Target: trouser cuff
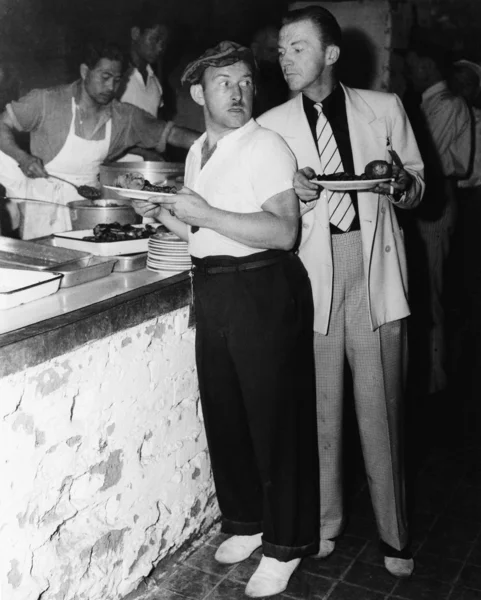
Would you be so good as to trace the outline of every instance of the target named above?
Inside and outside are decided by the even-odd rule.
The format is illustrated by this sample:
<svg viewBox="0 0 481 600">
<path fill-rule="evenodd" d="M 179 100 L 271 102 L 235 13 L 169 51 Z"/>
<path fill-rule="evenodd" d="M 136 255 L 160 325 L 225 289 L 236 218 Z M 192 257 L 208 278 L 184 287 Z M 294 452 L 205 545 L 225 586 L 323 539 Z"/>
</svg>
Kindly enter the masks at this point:
<svg viewBox="0 0 481 600">
<path fill-rule="evenodd" d="M 388 557 L 406 559 L 412 559 L 412 554 L 411 549 L 409 544 L 408 544 L 400 550 L 394 548 L 382 540 L 380 540 L 380 549 L 384 556 Z"/>
<path fill-rule="evenodd" d="M 264 556 L 274 558 L 282 562 L 287 562 L 296 558 L 302 558 L 317 553 L 319 548 L 319 540 L 316 540 L 309 544 L 304 546 L 295 547 L 275 545 L 268 542 L 263 539 L 262 546 Z"/>
<path fill-rule="evenodd" d="M 262 522 L 239 522 L 227 519 L 223 517 L 221 523 L 221 531 L 224 533 L 236 535 L 254 535 L 262 532 Z"/>
<path fill-rule="evenodd" d="M 343 530 L 344 523 L 342 519 L 325 525 L 321 525 L 320 534 L 320 538 L 324 540 L 335 540 L 335 538 L 339 537 Z"/>
</svg>

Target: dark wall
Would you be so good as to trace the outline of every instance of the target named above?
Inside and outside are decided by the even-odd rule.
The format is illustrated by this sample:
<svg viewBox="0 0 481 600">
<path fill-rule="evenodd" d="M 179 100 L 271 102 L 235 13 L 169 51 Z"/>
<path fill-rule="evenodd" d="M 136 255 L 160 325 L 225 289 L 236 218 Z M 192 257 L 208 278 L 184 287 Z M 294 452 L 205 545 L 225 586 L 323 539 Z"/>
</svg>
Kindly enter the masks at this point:
<svg viewBox="0 0 481 600">
<path fill-rule="evenodd" d="M 59 59 L 68 59 L 68 68 L 76 67 L 80 48 L 87 37 L 104 36 L 121 41 L 128 42 L 129 14 L 140 5 L 140 0 L 0 0 L 0 21 L 1 25 L 0 48 L 0 61 L 29 66 Z M 191 48 L 203 48 L 222 39 L 232 39 L 247 42 L 255 29 L 261 25 L 279 18 L 287 4 L 285 0 L 158 0 L 159 8 L 172 28 L 172 47 L 178 52 Z"/>
</svg>

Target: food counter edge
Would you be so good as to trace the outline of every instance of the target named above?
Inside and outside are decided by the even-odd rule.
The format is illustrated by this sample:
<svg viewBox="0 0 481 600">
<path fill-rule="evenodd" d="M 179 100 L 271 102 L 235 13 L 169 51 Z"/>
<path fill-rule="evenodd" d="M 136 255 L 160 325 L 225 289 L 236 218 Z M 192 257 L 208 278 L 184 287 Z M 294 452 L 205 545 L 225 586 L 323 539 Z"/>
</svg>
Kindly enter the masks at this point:
<svg viewBox="0 0 481 600">
<path fill-rule="evenodd" d="M 0 377 L 4 377 L 62 355 L 92 341 L 103 338 L 156 317 L 166 314 L 189 304 L 191 299 L 190 279 L 188 273 L 179 274 L 135 289 L 106 300 L 89 305 L 83 308 L 0 335 Z"/>
</svg>

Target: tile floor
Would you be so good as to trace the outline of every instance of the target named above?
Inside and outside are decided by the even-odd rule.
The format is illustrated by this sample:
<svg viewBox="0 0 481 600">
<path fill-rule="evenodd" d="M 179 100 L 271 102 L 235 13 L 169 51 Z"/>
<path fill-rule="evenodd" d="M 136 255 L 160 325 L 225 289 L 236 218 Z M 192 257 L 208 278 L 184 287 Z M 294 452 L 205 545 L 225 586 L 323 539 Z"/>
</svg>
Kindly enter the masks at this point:
<svg viewBox="0 0 481 600">
<path fill-rule="evenodd" d="M 392 599 L 419 600 L 481 600 L 481 446 L 466 445 L 461 449 L 454 450 L 438 447 L 428 454 L 410 482 L 412 540 L 416 563 L 415 574 L 408 580 L 397 580 L 384 569 L 381 556 L 378 551 L 376 533 L 366 484 L 360 476 L 350 492 L 349 505 L 349 523 L 332 556 L 325 560 L 305 559 L 284 593 L 274 598 L 286 600 L 381 600 Z M 214 533 L 186 559 L 161 566 L 152 575 L 149 584 L 148 600 L 243 600 L 245 584 L 255 569 L 260 557 L 259 551 L 246 561 L 231 567 L 218 564 L 214 559 L 215 548 L 227 537 L 223 534 Z"/>
<path fill-rule="evenodd" d="M 413 550 L 416 563 L 414 576 L 407 580 L 397 580 L 385 570 L 377 546 L 377 537 L 358 442 L 351 442 L 346 455 L 352 457 L 347 466 L 346 493 L 348 524 L 334 554 L 326 560 L 305 559 L 291 580 L 286 591 L 275 598 L 285 600 L 381 600 L 393 599 L 416 600 L 481 600 L 481 435 L 481 380 L 478 375 L 481 371 L 481 315 L 475 321 L 455 323 L 451 331 L 453 346 L 451 371 L 454 391 L 448 396 L 425 399 L 412 399 L 407 412 L 407 487 Z M 227 537 L 219 533 L 214 533 L 193 551 L 184 548 L 179 551 L 180 560 L 171 559 L 163 561 L 131 598 L 141 600 L 243 600 L 245 584 L 255 569 L 260 557 L 259 551 L 246 561 L 231 567 L 220 565 L 214 561 L 215 548 Z"/>
</svg>

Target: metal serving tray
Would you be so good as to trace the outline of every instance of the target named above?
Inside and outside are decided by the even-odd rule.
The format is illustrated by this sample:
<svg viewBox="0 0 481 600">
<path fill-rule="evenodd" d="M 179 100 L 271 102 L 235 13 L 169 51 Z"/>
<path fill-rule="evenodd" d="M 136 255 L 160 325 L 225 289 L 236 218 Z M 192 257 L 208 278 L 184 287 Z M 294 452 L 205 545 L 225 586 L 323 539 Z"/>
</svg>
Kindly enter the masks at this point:
<svg viewBox="0 0 481 600">
<path fill-rule="evenodd" d="M 19 240 L 5 237 L 0 237 L 0 266 L 11 266 L 19 268 L 37 270 L 41 271 L 45 270 L 58 270 L 59 267 L 71 264 L 75 264 L 84 266 L 88 264 L 92 254 L 87 252 L 52 246 L 52 245 L 42 246 L 42 250 L 39 252 L 38 244 L 32 241 Z"/>
<path fill-rule="evenodd" d="M 115 259 L 108 259 L 87 254 L 87 259 L 61 264 L 53 270 L 63 275 L 60 287 L 62 288 L 71 287 L 108 276 L 112 271 L 115 264 Z M 35 245 L 41 245 L 45 248 L 57 248 L 56 243 L 56 239 L 52 236 L 34 239 Z M 62 248 L 58 250 L 83 254 L 79 252 Z"/>
<path fill-rule="evenodd" d="M 141 252 L 143 253 L 130 254 L 119 256 L 113 257 L 116 261 L 114 267 L 114 272 L 129 272 L 141 269 L 146 267 L 147 256 L 147 252 Z"/>
<path fill-rule="evenodd" d="M 105 257 L 91 257 L 89 265 L 92 264 L 98 265 L 102 262 L 113 263 L 113 272 L 129 272 L 138 270 L 146 267 L 147 256 L 147 252 L 142 252 L 140 253 L 136 253 L 117 256 Z M 36 239 L 34 243 L 50 246 L 57 247 L 58 243 L 58 239 L 52 235 L 45 237 Z M 65 283 L 62 280 L 62 287 L 65 287 Z M 66 275 L 65 271 L 61 271 Z"/>
<path fill-rule="evenodd" d="M 93 235 L 93 229 L 88 230 L 76 230 L 59 233 L 55 233 L 56 245 L 76 250 L 82 250 L 98 256 L 108 256 L 110 257 L 136 253 L 147 252 L 148 248 L 148 238 L 135 239 L 123 241 L 107 242 L 93 242 L 82 239 L 85 237 Z M 135 227 L 143 228 L 143 224 Z"/>
<path fill-rule="evenodd" d="M 64 288 L 71 287 L 84 283 L 105 277 L 110 275 L 116 263 L 115 260 L 106 260 L 99 257 L 91 257 L 89 264 L 85 266 L 79 266 L 75 264 L 65 265 L 55 271 L 63 275 L 61 282 L 60 287 Z"/>
<path fill-rule="evenodd" d="M 53 294 L 58 291 L 62 275 L 58 273 L 31 271 L 23 269 L 16 269 L 0 268 L 0 310 L 12 308 L 44 297 Z"/>
</svg>

